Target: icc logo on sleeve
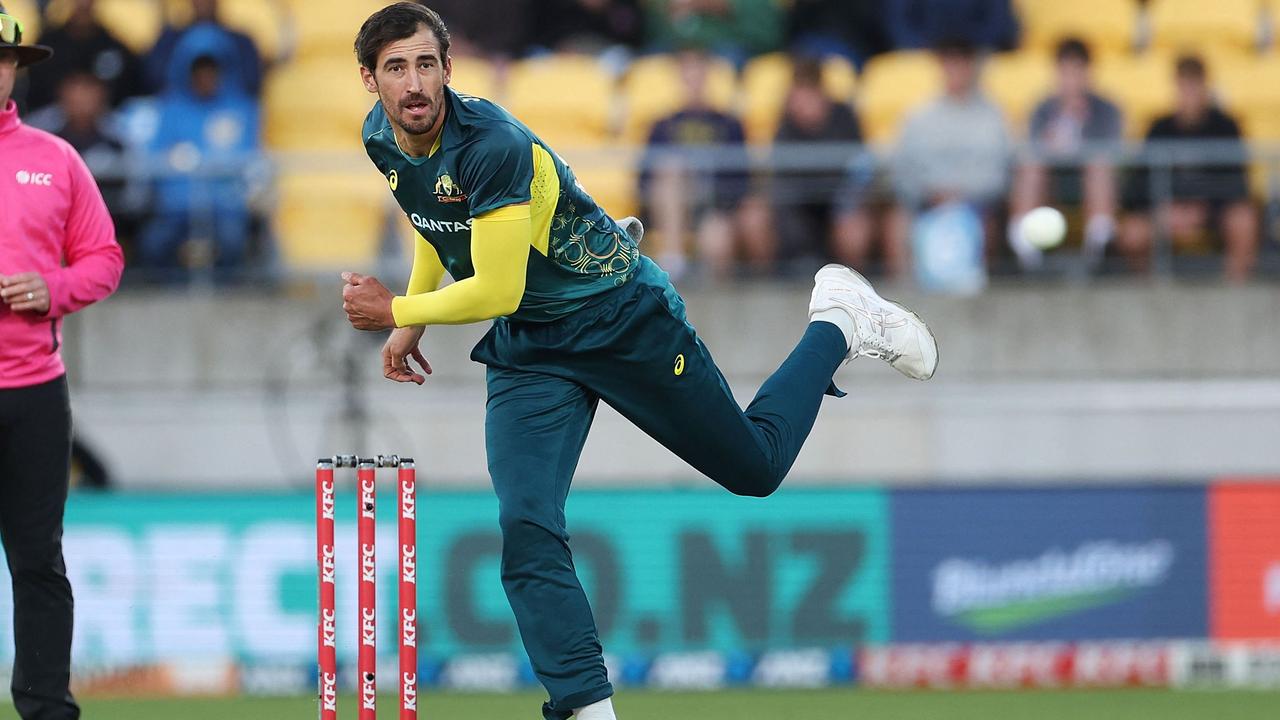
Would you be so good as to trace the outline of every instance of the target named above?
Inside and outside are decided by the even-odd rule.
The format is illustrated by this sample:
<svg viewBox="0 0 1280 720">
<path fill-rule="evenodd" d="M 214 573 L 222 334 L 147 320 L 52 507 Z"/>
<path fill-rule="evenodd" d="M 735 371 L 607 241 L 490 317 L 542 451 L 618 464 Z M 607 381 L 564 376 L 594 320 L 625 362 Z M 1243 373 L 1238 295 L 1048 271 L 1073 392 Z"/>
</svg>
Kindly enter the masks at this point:
<svg viewBox="0 0 1280 720">
<path fill-rule="evenodd" d="M 15 176 L 16 181 L 21 185 L 31 185 L 47 187 L 52 186 L 53 176 L 51 173 L 42 173 L 38 172 L 34 173 L 24 170 L 18 170 Z"/>
</svg>

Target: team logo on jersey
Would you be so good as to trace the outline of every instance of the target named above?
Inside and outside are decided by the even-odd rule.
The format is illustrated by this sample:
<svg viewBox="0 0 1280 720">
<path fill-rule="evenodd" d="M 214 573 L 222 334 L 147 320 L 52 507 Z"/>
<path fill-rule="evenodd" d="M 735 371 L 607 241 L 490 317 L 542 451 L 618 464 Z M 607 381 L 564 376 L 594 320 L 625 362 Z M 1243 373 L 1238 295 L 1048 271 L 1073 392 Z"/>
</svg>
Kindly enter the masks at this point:
<svg viewBox="0 0 1280 720">
<path fill-rule="evenodd" d="M 388 175 L 388 179 L 389 187 L 393 192 L 397 190 L 398 184 L 398 174 L 396 170 L 392 170 Z"/>
<path fill-rule="evenodd" d="M 434 191 L 438 201 L 442 203 L 457 203 L 467 200 L 467 196 L 448 174 L 444 174 L 438 178 Z"/>
</svg>

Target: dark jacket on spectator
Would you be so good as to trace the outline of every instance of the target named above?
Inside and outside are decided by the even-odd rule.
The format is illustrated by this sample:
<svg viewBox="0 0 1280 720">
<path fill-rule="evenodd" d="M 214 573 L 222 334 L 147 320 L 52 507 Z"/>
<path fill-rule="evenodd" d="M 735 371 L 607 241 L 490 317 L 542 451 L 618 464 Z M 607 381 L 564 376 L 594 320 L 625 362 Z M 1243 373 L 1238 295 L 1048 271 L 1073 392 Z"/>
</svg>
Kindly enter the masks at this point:
<svg viewBox="0 0 1280 720">
<path fill-rule="evenodd" d="M 29 109 L 38 109 L 56 102 L 60 80 L 73 72 L 86 72 L 97 77 L 107 85 L 110 104 L 114 107 L 126 99 L 144 92 L 142 64 L 139 58 L 102 26 L 95 22 L 88 35 L 76 36 L 65 26 L 51 29 L 41 35 L 40 42 L 54 49 L 54 55 L 46 61 L 30 67 L 31 81 L 26 98 Z"/>
</svg>

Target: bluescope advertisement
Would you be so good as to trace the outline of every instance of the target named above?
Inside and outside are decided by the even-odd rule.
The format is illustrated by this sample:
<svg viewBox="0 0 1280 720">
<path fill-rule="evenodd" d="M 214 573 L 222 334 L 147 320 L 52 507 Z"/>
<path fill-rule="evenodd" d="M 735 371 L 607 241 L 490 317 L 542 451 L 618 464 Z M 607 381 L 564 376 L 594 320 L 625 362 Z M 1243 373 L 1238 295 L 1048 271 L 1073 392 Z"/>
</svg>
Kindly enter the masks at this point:
<svg viewBox="0 0 1280 720">
<path fill-rule="evenodd" d="M 1119 639 L 1205 637 L 1207 630 L 1205 491 L 1201 488 L 1148 486 L 1129 488 L 1083 489 L 990 489 L 897 491 L 892 494 L 892 636 L 896 642 Z"/>
</svg>

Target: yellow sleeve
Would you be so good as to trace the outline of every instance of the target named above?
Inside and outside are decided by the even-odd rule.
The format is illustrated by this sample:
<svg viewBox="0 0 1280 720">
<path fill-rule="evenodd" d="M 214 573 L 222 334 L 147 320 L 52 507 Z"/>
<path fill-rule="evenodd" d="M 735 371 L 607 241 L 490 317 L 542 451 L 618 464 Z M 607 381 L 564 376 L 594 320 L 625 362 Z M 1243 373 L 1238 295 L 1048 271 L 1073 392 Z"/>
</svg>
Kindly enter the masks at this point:
<svg viewBox="0 0 1280 720">
<path fill-rule="evenodd" d="M 516 311 L 524 294 L 528 260 L 532 245 L 532 221 L 529 205 L 504 206 L 475 218 L 472 228 L 471 251 L 475 275 L 438 290 L 393 298 L 392 311 L 397 326 L 444 324 L 466 324 L 508 315 Z"/>
<path fill-rule="evenodd" d="M 419 233 L 415 232 L 414 259 L 411 273 L 405 295 L 416 295 L 436 290 L 442 281 L 445 269 L 434 247 Z"/>
</svg>

